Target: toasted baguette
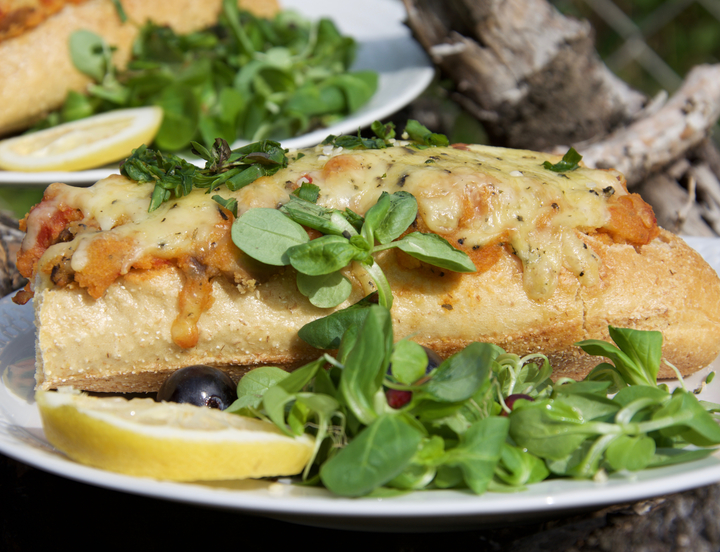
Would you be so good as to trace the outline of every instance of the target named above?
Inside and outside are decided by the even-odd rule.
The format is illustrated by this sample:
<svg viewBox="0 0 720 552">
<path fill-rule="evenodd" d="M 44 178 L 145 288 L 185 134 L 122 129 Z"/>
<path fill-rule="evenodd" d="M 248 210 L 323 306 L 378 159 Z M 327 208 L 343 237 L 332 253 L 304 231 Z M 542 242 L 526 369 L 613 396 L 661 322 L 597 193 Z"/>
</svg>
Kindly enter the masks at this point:
<svg viewBox="0 0 720 552">
<path fill-rule="evenodd" d="M 541 352 L 549 356 L 556 377 L 582 378 L 601 359 L 585 355 L 574 343 L 584 339 L 609 339 L 607 325 L 662 331 L 664 338 L 664 357 L 686 375 L 708 364 L 720 353 L 720 285 L 717 274 L 679 238 L 665 231 L 640 251 L 629 245 L 606 244 L 602 239 L 586 238 L 602 260 L 601 284 L 585 289 L 571 272 L 564 270 L 552 299 L 540 302 L 528 299 L 516 258 L 508 252 L 485 273 L 441 276 L 420 270 L 408 270 L 398 265 L 395 254 L 386 254 L 381 264 L 396 294 L 392 311 L 396 339 L 409 337 L 446 357 L 474 341 L 489 341 L 519 355 Z M 291 369 L 319 354 L 296 336 L 301 326 L 327 313 L 312 306 L 296 290 L 293 271 L 287 269 L 251 293 L 241 293 L 224 279 L 213 283 L 213 306 L 199 319 L 200 341 L 194 348 L 183 349 L 171 342 L 171 325 L 178 313 L 177 299 L 184 279 L 177 269 L 171 268 L 143 274 L 129 274 L 110 286 L 102 298 L 94 300 L 76 287 L 59 288 L 43 277 L 36 290 L 38 386 L 44 390 L 67 384 L 94 391 L 153 392 L 178 367 L 201 363 L 225 368 L 236 380 L 249 368 L 270 364 Z M 660 377 L 674 377 L 674 372 L 666 365 L 661 366 Z"/>
<path fill-rule="evenodd" d="M 683 240 L 657 227 L 651 209 L 637 195 L 629 194 L 619 173 L 581 168 L 563 174 L 544 169 L 543 161 L 558 159 L 533 152 L 467 145 L 419 150 L 399 145 L 388 149 L 344 151 L 323 146 L 291 154 L 290 166 L 234 192 L 221 192 L 238 200 L 239 217 L 253 207 L 275 207 L 289 200 L 291 191 L 309 179 L 320 187 L 319 203 L 338 209 L 349 207 L 363 215 L 383 191 L 410 191 L 419 203 L 413 230 L 437 233 L 468 254 L 478 272 L 461 274 L 432 267 L 394 248 L 375 256 L 387 277 L 394 296 L 392 312 L 396 340 L 408 337 L 447 357 L 474 341 L 490 341 L 516 354 L 543 353 L 549 357 L 556 375 L 581 378 L 602 359 L 585 355 L 574 343 L 584 339 L 608 339 L 608 325 L 660 331 L 664 334 L 664 356 L 686 375 L 710 363 L 720 352 L 720 278 Z M 43 390 L 67 384 L 94 391 L 154 392 L 167 375 L 180 367 L 200 363 L 226 368 L 236 379 L 247 369 L 267 364 L 293 368 L 320 354 L 297 336 L 301 326 L 334 311 L 315 307 L 297 290 L 295 269 L 264 266 L 242 253 L 229 238 L 233 217 L 200 189 L 146 212 L 153 186 L 113 176 L 87 189 L 54 184 L 26 220 L 27 234 L 18 259 L 19 270 L 34 281 L 34 291 L 37 328 L 37 383 Z M 353 304 L 373 290 L 370 278 L 360 265 L 351 265 L 343 272 L 353 285 L 352 295 L 339 309 Z M 663 364 L 660 377 L 673 377 L 674 371 Z"/>
<path fill-rule="evenodd" d="M 22 34 L 0 42 L 0 132 L 0 136 L 26 128 L 49 112 L 60 107 L 69 91 L 83 92 L 91 80 L 75 68 L 69 55 L 68 42 L 71 33 L 81 29 L 89 30 L 101 36 L 115 49 L 114 60 L 119 67 L 124 67 L 129 58 L 132 44 L 137 35 L 139 26 L 149 20 L 168 26 L 183 34 L 213 25 L 222 6 L 222 0 L 159 0 L 153 1 L 123 0 L 122 4 L 129 18 L 128 22 L 122 24 L 112 0 L 88 0 L 78 5 L 68 4 L 61 10 Z M 278 9 L 276 0 L 239 0 L 239 5 L 261 16 L 272 16 Z"/>
</svg>

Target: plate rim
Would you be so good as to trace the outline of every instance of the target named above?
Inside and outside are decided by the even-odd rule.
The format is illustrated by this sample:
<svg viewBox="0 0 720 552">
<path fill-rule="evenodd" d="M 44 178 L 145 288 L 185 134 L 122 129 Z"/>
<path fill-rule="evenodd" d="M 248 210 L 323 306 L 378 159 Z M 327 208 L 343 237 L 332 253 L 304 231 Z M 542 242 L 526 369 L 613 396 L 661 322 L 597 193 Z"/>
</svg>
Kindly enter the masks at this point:
<svg viewBox="0 0 720 552">
<path fill-rule="evenodd" d="M 605 482 L 575 481 L 566 479 L 548 480 L 528 486 L 527 490 L 512 494 L 488 493 L 478 496 L 467 491 L 437 490 L 413 492 L 391 497 L 366 497 L 354 499 L 334 496 L 324 489 L 311 489 L 288 485 L 284 482 L 196 483 L 175 483 L 118 474 L 78 464 L 56 451 L 39 436 L 40 427 L 16 425 L 8 411 L 7 398 L 23 404 L 23 398 L 9 394 L 4 377 L 0 383 L 0 452 L 43 470 L 74 480 L 106 488 L 154 498 L 222 508 L 315 525 L 363 530 L 402 530 L 420 525 L 428 530 L 498 519 L 517 519 L 582 509 L 591 509 L 678 492 L 720 481 L 720 450 L 702 460 L 628 474 L 612 474 Z M 707 258 L 717 271 L 720 266 L 720 238 L 686 238 L 687 242 Z M 32 320 L 32 305 L 16 306 L 8 296 L 0 300 L 0 327 L 4 327 L 10 315 L 17 322 L 18 316 Z M 689 387 L 696 385 L 708 371 L 720 368 L 720 359 L 687 379 Z M 19 336 L 0 339 L 0 357 L 9 343 L 33 333 L 31 327 Z M 37 411 L 33 402 L 25 401 L 23 408 Z M 720 394 L 717 381 L 707 387 Z M 24 441 L 13 435 L 12 431 L 23 433 Z"/>
</svg>

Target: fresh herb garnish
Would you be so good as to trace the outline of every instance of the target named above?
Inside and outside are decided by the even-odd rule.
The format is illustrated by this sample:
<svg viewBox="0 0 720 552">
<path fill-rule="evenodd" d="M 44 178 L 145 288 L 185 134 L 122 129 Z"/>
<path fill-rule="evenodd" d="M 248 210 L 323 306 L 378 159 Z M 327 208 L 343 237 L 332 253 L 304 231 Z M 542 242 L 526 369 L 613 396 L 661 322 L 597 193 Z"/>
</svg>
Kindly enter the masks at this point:
<svg viewBox="0 0 720 552">
<path fill-rule="evenodd" d="M 344 135 L 338 136 L 334 135 L 330 135 L 321 143 L 324 145 L 330 145 L 337 147 L 351 150 L 356 149 L 383 149 L 387 147 L 387 143 L 382 138 L 365 138 L 360 135 L 360 130 L 356 136 L 348 135 Z"/>
<path fill-rule="evenodd" d="M 449 145 L 449 140 L 445 135 L 433 133 L 418 121 L 410 119 L 406 125 L 405 132 L 408 136 L 410 140 L 417 142 L 418 145 L 426 147 L 445 147 Z"/>
<path fill-rule="evenodd" d="M 319 197 L 320 189 L 319 187 L 309 182 L 303 182 L 299 188 L 293 191 L 293 195 L 295 195 L 300 198 L 311 203 L 316 203 Z"/>
<path fill-rule="evenodd" d="M 371 129 L 374 134 L 388 144 L 391 139 L 395 138 L 396 133 L 395 130 L 395 125 L 391 122 L 387 123 L 383 123 L 377 120 L 371 124 Z"/>
<path fill-rule="evenodd" d="M 387 279 L 372 255 L 386 249 L 397 248 L 428 264 L 457 272 L 475 272 L 475 266 L 465 253 L 452 247 L 445 239 L 437 235 L 412 232 L 399 239 L 417 217 L 417 202 L 411 194 L 402 191 L 391 194 L 383 192 L 378 201 L 363 217 L 348 209 L 341 211 L 317 205 L 320 188 L 305 182 L 276 213 L 265 210 L 261 214 L 251 214 L 251 209 L 233 224 L 233 241 L 241 249 L 258 260 L 273 258 L 275 264 L 292 265 L 297 271 L 297 287 L 314 305 L 323 308 L 336 307 L 350 296 L 353 287 L 341 272 L 350 262 L 357 261 L 362 265 L 375 283 L 377 303 L 389 309 L 392 305 L 392 294 Z M 309 324 L 300 330 L 301 339 L 318 348 L 336 348 L 345 330 L 365 316 L 364 302 Z M 376 121 L 371 125 L 376 138 L 367 139 L 360 136 L 329 136 L 322 144 L 337 147 L 375 149 L 391 146 L 395 131 L 394 124 Z M 447 144 L 447 138 L 431 133 L 416 121 L 410 120 L 407 127 L 425 130 L 415 133 L 415 139 L 425 139 L 425 144 L 412 144 L 425 147 L 432 142 Z M 297 244 L 292 243 L 301 234 L 303 225 L 325 234 L 317 239 Z M 281 213 L 299 225 L 291 230 Z"/>
<path fill-rule="evenodd" d="M 613 365 L 606 363 L 598 365 L 588 376 L 589 380 L 616 381 L 623 380 L 629 384 L 655 387 L 657 383 L 657 375 L 661 361 L 661 354 L 662 334 L 658 331 L 641 332 L 637 330 L 615 328 L 611 326 L 609 330 L 610 336 L 618 346 L 614 346 L 610 343 L 599 340 L 586 340 L 577 344 L 587 353 L 593 355 L 607 357 L 613 361 Z"/>
<path fill-rule="evenodd" d="M 475 266 L 465 253 L 454 248 L 444 239 L 434 234 L 410 233 L 398 239 L 414 220 L 417 214 L 417 202 L 411 194 L 403 191 L 390 195 L 384 191 L 376 204 L 366 212 L 364 219 L 351 211 L 344 212 L 320 206 L 294 195 L 279 209 L 251 209 L 237 219 L 232 228 L 232 239 L 239 248 L 255 259 L 270 264 L 292 265 L 298 272 L 297 280 L 298 288 L 314 305 L 325 308 L 337 306 L 350 296 L 351 286 L 340 271 L 353 261 L 359 262 L 372 278 L 378 291 L 379 304 L 389 309 L 392 305 L 392 294 L 387 279 L 373 257 L 375 253 L 392 248 L 397 248 L 429 264 L 458 272 L 475 272 Z M 323 236 L 310 241 L 303 226 L 322 232 Z"/>
<path fill-rule="evenodd" d="M 200 168 L 173 154 L 165 154 L 156 150 L 149 149 L 144 145 L 136 149 L 120 166 L 120 173 L 137 182 L 154 182 L 155 184 L 148 211 L 152 212 L 164 202 L 172 198 L 178 198 L 188 195 L 194 187 L 208 189 L 208 192 L 220 185 L 224 185 L 231 191 L 235 191 L 253 182 L 260 177 L 273 174 L 287 165 L 287 158 L 280 144 L 270 140 L 252 143 L 232 151 L 225 140 L 218 138 L 210 149 L 193 142 L 193 152 L 207 161 L 205 168 Z M 237 210 L 237 202 L 232 199 L 223 199 L 220 195 L 212 198 L 236 214 Z"/>
<path fill-rule="evenodd" d="M 607 472 L 642 469 L 704 458 L 712 449 L 683 450 L 685 446 L 708 447 L 720 445 L 720 428 L 713 415 L 720 406 L 700 402 L 682 387 L 672 393 L 654 383 L 662 344 L 655 333 L 611 328 L 618 347 L 601 347 L 594 341 L 579 344 L 623 364 L 632 361 L 632 370 L 615 367 L 614 378 L 600 382 L 593 375 L 578 383 L 565 378 L 553 383 L 549 363 L 541 353 L 520 358 L 492 344 L 473 343 L 426 374 L 427 357 L 425 351 L 410 340 L 394 343 L 389 310 L 377 305 L 347 310 L 346 314 L 363 311 L 343 337 L 336 359 L 327 354 L 289 375 L 270 367 L 255 369 L 238 384 L 238 400 L 227 411 L 270 419 L 289 436 L 309 431 L 316 436 L 315 454 L 303 475 L 342 496 L 365 496 L 383 486 L 409 490 L 432 488 L 469 488 L 474 492 L 518 490 L 549 477 L 596 478 Z M 385 396 L 389 389 L 411 391 L 411 400 L 399 409 L 390 407 Z M 618 379 L 621 390 L 609 397 L 610 385 Z"/>
<path fill-rule="evenodd" d="M 339 136 L 333 135 L 329 135 L 322 143 L 322 145 L 332 145 L 332 146 L 351 150 L 356 149 L 383 149 L 392 145 L 390 141 L 395 136 L 394 123 L 390 123 L 384 124 L 378 121 L 374 121 L 370 127 L 376 137 L 366 138 L 361 135 L 361 129 L 358 129 L 357 135 L 343 135 Z"/>
<path fill-rule="evenodd" d="M 122 23 L 125 23 L 128 19 L 127 15 L 122 5 L 121 0 L 112 0 L 112 2 L 115 8 L 119 18 Z"/>
<path fill-rule="evenodd" d="M 99 36 L 86 30 L 77 31 L 70 36 L 69 49 L 75 66 L 94 80 L 86 96 L 71 92 L 63 107 L 37 126 L 35 130 L 90 115 L 124 107 L 159 105 L 164 110 L 164 118 L 154 146 L 169 151 L 186 149 L 192 140 L 211 146 L 217 136 L 231 143 L 239 139 L 255 141 L 270 137 L 290 137 L 330 124 L 336 119 L 355 111 L 369 100 L 377 89 L 378 77 L 374 71 L 348 71 L 357 52 L 354 39 L 341 35 L 331 20 L 323 19 L 311 24 L 293 12 L 284 11 L 269 21 L 238 10 L 236 1 L 226 0 L 217 24 L 205 30 L 179 36 L 171 28 L 148 23 L 142 28 L 133 46 L 132 57 L 125 70 L 120 71 L 112 65 L 112 46 Z M 120 16 L 124 14 L 120 2 L 113 0 Z"/>
<path fill-rule="evenodd" d="M 235 217 L 237 216 L 238 204 L 237 200 L 234 198 L 224 198 L 219 195 L 213 195 L 212 199 L 220 205 L 230 211 Z"/>
<path fill-rule="evenodd" d="M 319 318 L 303 326 L 298 332 L 298 336 L 313 347 L 320 349 L 339 349 L 342 337 L 348 328 L 361 325 L 368 313 L 369 307 L 378 304 L 378 292 L 373 293 L 347 308 L 338 310 L 327 316 Z"/>
<path fill-rule="evenodd" d="M 383 123 L 379 121 L 374 121 L 371 126 L 371 130 L 376 137 L 366 138 L 362 136 L 360 128 L 356 136 L 348 135 L 336 136 L 331 134 L 323 141 L 323 145 L 330 145 L 347 149 L 383 149 L 392 145 L 396 134 L 394 123 Z M 406 125 L 403 136 L 413 142 L 411 146 L 420 149 L 431 147 L 445 147 L 449 145 L 449 140 L 445 135 L 434 133 L 417 121 L 410 119 Z"/>
<path fill-rule="evenodd" d="M 582 157 L 572 146 L 565 154 L 562 159 L 562 160 L 555 164 L 546 161 L 543 163 L 543 167 L 554 172 L 567 172 L 572 171 L 578 168 Z"/>
</svg>

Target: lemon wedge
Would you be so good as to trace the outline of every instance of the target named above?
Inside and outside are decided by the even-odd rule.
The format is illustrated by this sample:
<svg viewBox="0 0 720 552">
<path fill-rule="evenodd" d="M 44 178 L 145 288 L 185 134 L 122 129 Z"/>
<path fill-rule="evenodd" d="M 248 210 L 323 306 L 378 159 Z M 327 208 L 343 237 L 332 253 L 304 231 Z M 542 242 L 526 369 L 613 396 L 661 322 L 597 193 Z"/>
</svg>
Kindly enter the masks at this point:
<svg viewBox="0 0 720 552">
<path fill-rule="evenodd" d="M 77 171 L 101 166 L 125 158 L 136 148 L 143 144 L 149 144 L 157 133 L 162 121 L 163 111 L 157 106 L 116 110 L 56 126 L 48 129 L 23 135 L 0 141 L 0 169 L 28 172 L 51 171 Z"/>
<path fill-rule="evenodd" d="M 293 475 L 301 472 L 313 452 L 313 439 L 306 435 L 296 438 L 288 437 L 270 423 L 193 405 L 162 402 L 158 403 L 148 398 L 127 399 L 114 397 L 94 397 L 78 392 L 37 391 L 36 397 L 46 437 L 51 444 L 78 462 L 115 472 L 164 480 L 189 481 L 240 479 L 270 476 Z"/>
</svg>

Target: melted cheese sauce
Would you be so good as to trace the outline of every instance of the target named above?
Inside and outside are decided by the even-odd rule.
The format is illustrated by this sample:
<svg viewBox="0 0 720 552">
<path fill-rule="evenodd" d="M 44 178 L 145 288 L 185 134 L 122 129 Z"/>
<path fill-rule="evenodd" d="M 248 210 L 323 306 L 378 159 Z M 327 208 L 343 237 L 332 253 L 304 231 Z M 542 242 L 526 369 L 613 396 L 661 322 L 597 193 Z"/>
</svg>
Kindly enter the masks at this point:
<svg viewBox="0 0 720 552">
<path fill-rule="evenodd" d="M 66 187 L 58 197 L 59 202 L 79 209 L 99 225 L 101 232 L 80 232 L 71 243 L 56 244 L 49 249 L 44 258 L 55 258 L 60 250 L 72 256 L 71 265 L 74 272 L 84 272 L 90 259 L 88 251 L 93 241 L 110 236 L 135 243 L 131 253 L 124 258 L 121 273 L 125 274 L 134 263 L 145 256 L 150 256 L 165 259 L 175 259 L 188 254 L 201 254 L 211 242 L 215 227 L 223 222 L 219 207 L 204 191 L 194 192 L 186 197 L 167 202 L 152 213 L 147 212 L 153 185 L 136 183 L 118 175 L 114 175 L 98 182 L 90 188 Z"/>
<path fill-rule="evenodd" d="M 239 215 L 254 207 L 279 207 L 302 181 L 310 181 L 321 188 L 318 204 L 339 209 L 349 208 L 363 215 L 384 191 L 391 193 L 403 190 L 414 194 L 424 226 L 466 250 L 500 242 L 509 244 L 523 264 L 525 289 L 532 299 L 547 299 L 555 288 L 561 266 L 567 267 L 587 286 L 597 282 L 597 259 L 578 237 L 575 230 L 590 231 L 603 227 L 609 220 L 608 197 L 627 194 L 618 173 L 581 168 L 564 174 L 543 169 L 544 160 L 555 162 L 560 158 L 528 151 L 479 146 L 419 149 L 399 145 L 388 149 L 349 151 L 325 146 L 288 154 L 289 166 L 270 177 L 265 177 L 234 193 L 222 187 L 209 194 L 197 189 L 188 196 L 168 202 L 152 213 L 146 212 L 154 185 L 136 183 L 114 175 L 88 188 L 63 187 L 54 201 L 79 209 L 102 230 L 79 232 L 72 241 L 51 246 L 40 261 L 55 259 L 61 253 L 70 258 L 73 271 L 81 273 L 88 268 L 90 243 L 109 234 L 133 246 L 122 261 L 121 273 L 126 273 L 137 260 L 148 256 L 172 260 L 188 255 L 200 257 L 216 237 L 225 215 L 211 197 L 214 193 L 237 198 Z M 28 235 L 34 230 L 29 220 Z"/>
</svg>

